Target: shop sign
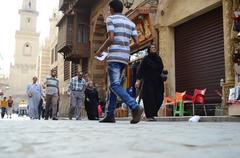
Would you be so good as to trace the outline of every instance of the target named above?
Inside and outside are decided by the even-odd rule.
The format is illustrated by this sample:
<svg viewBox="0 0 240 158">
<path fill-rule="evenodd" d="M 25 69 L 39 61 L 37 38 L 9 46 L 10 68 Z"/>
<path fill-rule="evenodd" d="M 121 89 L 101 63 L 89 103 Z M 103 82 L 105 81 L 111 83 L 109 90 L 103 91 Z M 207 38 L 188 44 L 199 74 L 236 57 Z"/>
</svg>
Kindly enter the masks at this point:
<svg viewBox="0 0 240 158">
<path fill-rule="evenodd" d="M 144 8 L 141 8 L 137 10 L 138 12 L 139 13 L 135 16 L 133 16 L 135 17 L 131 20 L 135 23 L 138 35 L 139 43 L 141 44 L 146 42 L 147 41 L 152 40 L 153 34 L 152 26 L 150 17 L 149 12 L 149 10 L 145 10 Z M 133 40 L 131 40 L 131 45 L 133 44 Z"/>
</svg>

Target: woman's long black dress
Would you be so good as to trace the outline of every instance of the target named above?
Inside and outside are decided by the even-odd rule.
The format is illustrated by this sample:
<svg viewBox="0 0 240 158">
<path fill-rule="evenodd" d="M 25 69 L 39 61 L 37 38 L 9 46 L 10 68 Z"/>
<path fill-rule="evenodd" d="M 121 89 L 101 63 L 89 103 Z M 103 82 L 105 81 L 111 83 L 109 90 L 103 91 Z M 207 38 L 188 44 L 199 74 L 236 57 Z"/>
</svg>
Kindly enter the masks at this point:
<svg viewBox="0 0 240 158">
<path fill-rule="evenodd" d="M 99 98 L 97 90 L 95 88 L 91 89 L 90 88 L 86 88 L 85 93 L 85 108 L 87 112 L 88 118 L 90 120 L 95 120 L 99 118 L 98 113 L 98 108 Z"/>
<path fill-rule="evenodd" d="M 147 118 L 151 118 L 152 117 L 157 116 L 158 112 L 159 109 L 162 104 L 164 95 L 164 84 L 161 77 L 161 74 L 163 70 L 163 63 L 160 57 L 156 54 L 150 54 L 145 57 L 141 63 L 138 71 L 137 78 L 143 81 L 142 93 L 142 97 L 144 105 L 145 114 Z"/>
</svg>

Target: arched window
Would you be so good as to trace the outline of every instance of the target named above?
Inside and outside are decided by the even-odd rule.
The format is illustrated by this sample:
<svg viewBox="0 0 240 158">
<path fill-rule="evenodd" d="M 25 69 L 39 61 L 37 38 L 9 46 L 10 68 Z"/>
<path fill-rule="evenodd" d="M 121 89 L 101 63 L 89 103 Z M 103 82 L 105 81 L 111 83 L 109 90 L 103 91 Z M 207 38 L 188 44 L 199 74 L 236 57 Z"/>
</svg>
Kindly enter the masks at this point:
<svg viewBox="0 0 240 158">
<path fill-rule="evenodd" d="M 26 20 L 27 23 L 31 23 L 31 18 L 29 16 Z"/>
<path fill-rule="evenodd" d="M 26 56 L 31 56 L 32 50 L 32 48 L 30 44 L 28 43 L 26 43 L 23 48 L 23 55 Z"/>
<path fill-rule="evenodd" d="M 29 2 L 28 5 L 29 9 L 31 9 L 31 2 Z"/>
</svg>

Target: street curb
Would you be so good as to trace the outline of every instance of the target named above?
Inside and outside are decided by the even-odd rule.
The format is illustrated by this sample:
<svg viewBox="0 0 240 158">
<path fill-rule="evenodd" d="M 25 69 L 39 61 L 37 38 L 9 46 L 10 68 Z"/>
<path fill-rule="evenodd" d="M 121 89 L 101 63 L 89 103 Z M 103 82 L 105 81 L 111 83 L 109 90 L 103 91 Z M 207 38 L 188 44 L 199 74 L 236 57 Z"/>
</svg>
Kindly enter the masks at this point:
<svg viewBox="0 0 240 158">
<path fill-rule="evenodd" d="M 234 116 L 200 116 L 200 121 L 198 122 L 240 122 L 240 117 Z M 155 117 L 157 123 L 158 122 L 188 122 L 188 120 L 192 117 L 190 116 L 185 116 L 181 117 Z M 123 117 L 119 118 L 116 118 L 116 121 L 130 121 L 131 119 L 131 117 Z M 67 120 L 72 121 L 65 117 L 60 117 L 59 120 Z M 145 118 L 141 120 L 144 121 L 145 121 L 149 122 Z M 86 118 L 81 119 L 87 121 L 88 119 Z"/>
<path fill-rule="evenodd" d="M 201 122 L 240 122 L 240 117 L 230 116 L 201 116 L 200 121 Z M 192 117 L 188 116 L 183 116 L 185 117 L 155 117 L 158 123 L 159 122 L 188 122 L 188 120 Z M 126 117 L 122 118 L 116 118 L 117 121 L 129 121 L 132 119 L 129 117 Z M 145 119 L 143 119 L 143 121 L 148 121 Z"/>
</svg>

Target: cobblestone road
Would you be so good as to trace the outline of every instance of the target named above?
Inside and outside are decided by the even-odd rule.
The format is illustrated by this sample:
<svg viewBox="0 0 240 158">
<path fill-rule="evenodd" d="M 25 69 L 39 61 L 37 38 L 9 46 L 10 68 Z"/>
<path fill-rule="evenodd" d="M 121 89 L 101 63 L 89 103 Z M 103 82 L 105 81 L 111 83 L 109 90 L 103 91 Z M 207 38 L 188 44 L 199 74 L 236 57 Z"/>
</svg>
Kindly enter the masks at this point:
<svg viewBox="0 0 240 158">
<path fill-rule="evenodd" d="M 124 158 L 122 157 L 131 158 L 184 158 L 188 157 L 193 158 L 199 157 L 210 158 L 239 158 L 240 152 L 240 123 L 199 123 L 177 122 L 157 122 L 153 123 L 147 122 L 142 122 L 136 125 L 132 125 L 127 121 L 119 121 L 115 124 L 99 124 L 98 122 L 84 121 L 70 121 L 66 120 L 58 121 L 30 121 L 23 118 L 19 120 L 0 120 L 0 158 L 41 158 L 45 157 L 50 158 L 65 157 L 72 158 L 93 158 L 97 157 L 104 158 Z"/>
</svg>

